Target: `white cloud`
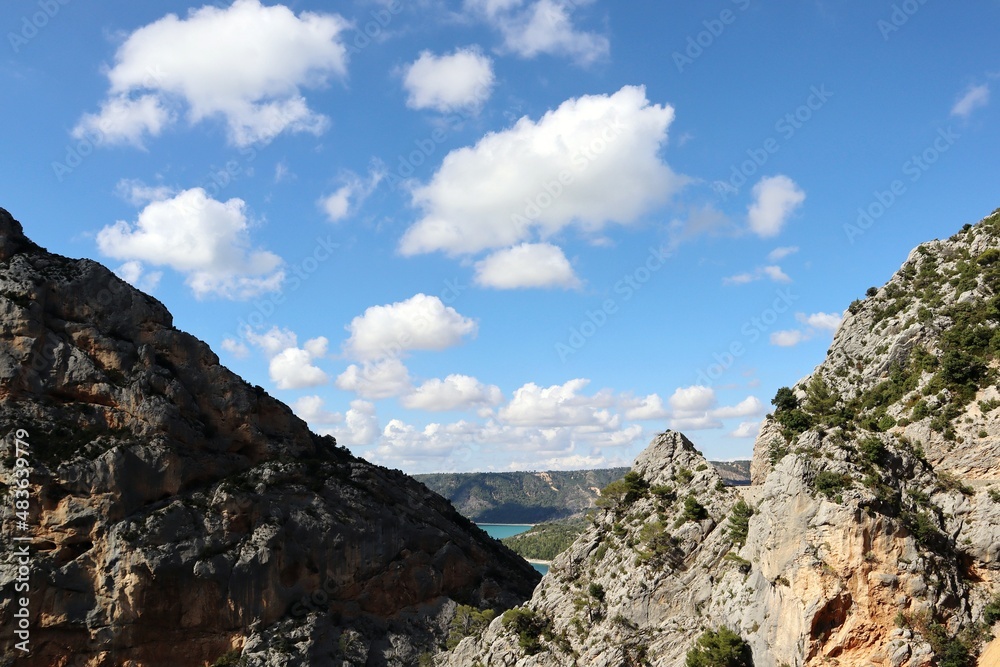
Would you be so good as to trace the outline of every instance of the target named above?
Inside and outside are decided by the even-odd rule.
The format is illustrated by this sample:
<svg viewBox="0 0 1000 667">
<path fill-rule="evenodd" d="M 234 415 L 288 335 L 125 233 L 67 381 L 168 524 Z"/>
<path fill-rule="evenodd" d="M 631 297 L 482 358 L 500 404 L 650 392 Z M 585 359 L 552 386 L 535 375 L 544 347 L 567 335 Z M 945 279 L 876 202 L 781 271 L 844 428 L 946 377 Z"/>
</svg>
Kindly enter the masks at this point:
<svg viewBox="0 0 1000 667">
<path fill-rule="evenodd" d="M 736 429 L 729 433 L 730 437 L 737 438 L 755 438 L 759 432 L 760 422 L 748 421 L 750 422 L 741 422 Z"/>
<path fill-rule="evenodd" d="M 671 408 L 680 413 L 702 412 L 706 411 L 715 406 L 716 400 L 715 391 L 708 387 L 696 385 L 684 388 L 677 388 L 669 400 Z"/>
<path fill-rule="evenodd" d="M 474 336 L 479 329 L 476 322 L 459 314 L 455 309 L 448 307 L 436 296 L 418 294 L 408 300 L 387 305 L 369 307 L 363 315 L 354 318 L 348 328 L 351 336 L 344 346 L 347 353 L 355 358 L 367 360 L 398 356 L 410 350 L 441 350 L 458 345 L 465 336 Z"/>
<path fill-rule="evenodd" d="M 611 393 L 604 391 L 592 396 L 582 395 L 578 393 L 590 383 L 588 379 L 574 379 L 563 384 L 543 388 L 531 382 L 516 390 L 510 402 L 499 411 L 498 415 L 503 422 L 516 426 L 545 427 L 574 426 L 598 426 L 603 429 L 617 429 L 620 425 L 620 417 L 609 410 L 616 402 Z"/>
<path fill-rule="evenodd" d="M 111 86 L 98 114 L 85 114 L 73 132 L 75 136 L 96 135 L 101 143 L 141 145 L 146 135 L 156 136 L 176 118 L 173 109 L 185 103 L 190 124 L 212 117 L 223 117 L 231 144 L 242 146 L 269 141 L 284 131 L 321 133 L 329 123 L 327 118 L 309 109 L 300 89 L 325 86 L 329 78 L 346 76 L 347 50 L 339 37 L 348 24 L 338 15 L 303 12 L 297 16 L 285 5 L 264 6 L 257 0 L 236 0 L 227 8 L 208 6 L 191 10 L 185 19 L 172 13 L 131 33 L 116 52 L 113 66 L 106 72 Z"/>
<path fill-rule="evenodd" d="M 432 411 L 440 411 L 463 410 L 478 407 L 498 406 L 503 400 L 501 390 L 496 385 L 486 385 L 471 376 L 452 374 L 443 379 L 428 380 L 410 394 L 402 398 L 402 404 L 405 408 Z"/>
<path fill-rule="evenodd" d="M 245 344 L 233 338 L 224 338 L 221 343 L 221 349 L 231 354 L 238 359 L 243 359 L 249 356 L 250 350 Z"/>
<path fill-rule="evenodd" d="M 134 225 L 122 220 L 105 227 L 97 234 L 97 244 L 103 254 L 117 259 L 143 262 L 157 266 L 167 266 L 186 275 L 186 282 L 198 298 L 215 295 L 231 299 L 244 299 L 279 289 L 284 277 L 281 258 L 270 252 L 251 248 L 245 202 L 240 199 L 231 199 L 224 203 L 210 198 L 202 188 L 194 188 L 181 192 L 169 199 L 150 202 L 140 213 Z"/>
<path fill-rule="evenodd" d="M 144 95 L 133 99 L 121 94 L 117 94 L 102 102 L 100 110 L 97 114 L 84 114 L 71 133 L 73 137 L 79 139 L 89 139 L 96 145 L 113 145 L 130 144 L 138 148 L 144 148 L 144 140 L 147 135 L 157 137 L 175 118 L 173 112 L 166 108 L 162 100 L 155 95 Z"/>
<path fill-rule="evenodd" d="M 325 409 L 325 402 L 323 398 L 315 395 L 301 397 L 293 402 L 291 406 L 295 414 L 312 426 L 313 425 L 323 425 L 338 424 L 344 422 L 344 416 L 336 412 L 331 412 Z"/>
<path fill-rule="evenodd" d="M 164 185 L 150 186 L 138 179 L 122 179 L 116 184 L 115 194 L 137 207 L 144 206 L 151 202 L 165 200 L 176 194 L 174 189 Z"/>
<path fill-rule="evenodd" d="M 767 278 L 774 282 L 783 283 L 789 283 L 793 281 L 778 265 L 771 265 L 769 266 L 759 267 L 752 272 L 747 272 L 723 278 L 723 284 L 728 285 L 739 285 L 746 284 Z"/>
<path fill-rule="evenodd" d="M 414 109 L 433 109 L 444 113 L 459 110 L 477 110 L 488 100 L 495 82 L 492 60 L 475 48 L 458 48 L 453 54 L 437 56 L 429 51 L 423 51 L 416 61 L 406 67 L 403 82 L 404 87 L 408 93 L 407 106 Z"/>
<path fill-rule="evenodd" d="M 654 393 L 640 399 L 627 400 L 622 402 L 625 409 L 625 418 L 628 420 L 643 421 L 648 420 L 659 420 L 666 419 L 669 415 L 660 396 Z"/>
<path fill-rule="evenodd" d="M 726 419 L 742 417 L 758 416 L 766 413 L 766 408 L 759 399 L 753 396 L 749 396 L 739 403 L 733 406 L 726 406 L 715 409 L 710 412 L 711 416 L 718 419 Z"/>
<path fill-rule="evenodd" d="M 751 231 L 761 237 L 767 238 L 779 234 L 787 220 L 804 201 L 807 195 L 787 176 L 779 175 L 761 179 L 753 188 L 754 202 L 749 206 L 748 219 Z"/>
<path fill-rule="evenodd" d="M 298 389 L 326 384 L 329 380 L 328 374 L 313 364 L 314 361 L 325 356 L 327 347 L 327 338 L 320 337 L 306 342 L 303 348 L 287 348 L 272 358 L 269 365 L 269 376 L 279 389 Z"/>
<path fill-rule="evenodd" d="M 331 222 L 337 222 L 354 213 L 357 209 L 375 190 L 385 175 L 384 169 L 380 167 L 372 170 L 366 182 L 354 174 L 346 175 L 344 184 L 332 193 L 321 198 L 318 202 L 320 208 Z"/>
<path fill-rule="evenodd" d="M 567 258 L 559 247 L 546 243 L 525 243 L 508 249 L 497 251 L 476 264 L 475 282 L 480 286 L 501 289 L 540 288 L 560 287 L 565 288 L 576 288 L 581 284 Z"/>
<path fill-rule="evenodd" d="M 806 332 L 799 330 L 785 330 L 775 332 L 770 335 L 770 344 L 781 347 L 793 347 L 811 338 Z"/>
<path fill-rule="evenodd" d="M 791 246 L 787 247 L 780 247 L 776 248 L 769 253 L 767 259 L 771 262 L 776 262 L 798 252 L 799 248 L 795 246 Z"/>
<path fill-rule="evenodd" d="M 827 331 L 833 333 L 838 329 L 843 317 L 841 314 L 820 312 L 812 314 L 796 313 L 796 319 L 812 328 Z"/>
<path fill-rule="evenodd" d="M 539 0 L 527 3 L 523 0 L 466 0 L 465 7 L 485 19 L 500 32 L 504 39 L 504 49 L 525 58 L 533 58 L 540 54 L 547 54 L 570 57 L 581 65 L 587 65 L 608 55 L 610 47 L 608 39 L 596 33 L 578 31 L 572 22 L 571 13 L 574 8 L 587 2 L 583 0 L 572 2 L 565 0 Z"/>
<path fill-rule="evenodd" d="M 353 392 L 364 398 L 373 399 L 380 399 L 403 395 L 411 390 L 412 386 L 408 370 L 399 359 L 390 357 L 376 361 L 365 361 L 361 365 L 351 364 L 336 380 L 336 386 L 343 390 Z"/>
<path fill-rule="evenodd" d="M 319 337 L 306 341 L 302 347 L 298 347 L 296 334 L 290 330 L 273 327 L 266 332 L 259 334 L 252 330 L 246 330 L 244 336 L 249 343 L 260 349 L 269 360 L 269 376 L 279 389 L 297 389 L 322 385 L 330 381 L 328 375 L 312 363 L 327 356 L 328 340 L 324 337 Z"/>
<path fill-rule="evenodd" d="M 361 447 L 372 445 L 379 438 L 379 425 L 375 407 L 372 403 L 361 400 L 355 400 L 350 403 L 350 408 L 344 417 L 344 425 L 334 428 L 321 430 L 322 434 L 334 436 L 339 445 Z"/>
<path fill-rule="evenodd" d="M 145 268 L 141 262 L 135 260 L 131 260 L 121 265 L 114 271 L 116 275 L 138 289 L 148 293 L 152 293 L 158 285 L 163 275 L 161 271 L 150 272 L 146 272 Z"/>
<path fill-rule="evenodd" d="M 976 86 L 971 86 L 958 100 L 954 105 L 951 111 L 951 115 L 967 118 L 977 109 L 986 107 L 989 103 L 990 99 L 990 89 L 988 83 Z"/>
<path fill-rule="evenodd" d="M 573 225 L 588 234 L 597 234 L 610 223 L 629 224 L 682 188 L 687 179 L 675 174 L 658 156 L 675 113 L 670 106 L 650 105 L 642 87 L 625 87 L 613 95 L 593 95 L 568 100 L 536 122 L 524 117 L 509 129 L 487 135 L 474 146 L 451 151 L 429 183 L 413 188 L 413 203 L 423 211 L 423 217 L 406 231 L 400 243 L 401 254 L 410 255 L 439 251 L 459 255 L 512 246 L 538 235 L 543 240 Z"/>
</svg>

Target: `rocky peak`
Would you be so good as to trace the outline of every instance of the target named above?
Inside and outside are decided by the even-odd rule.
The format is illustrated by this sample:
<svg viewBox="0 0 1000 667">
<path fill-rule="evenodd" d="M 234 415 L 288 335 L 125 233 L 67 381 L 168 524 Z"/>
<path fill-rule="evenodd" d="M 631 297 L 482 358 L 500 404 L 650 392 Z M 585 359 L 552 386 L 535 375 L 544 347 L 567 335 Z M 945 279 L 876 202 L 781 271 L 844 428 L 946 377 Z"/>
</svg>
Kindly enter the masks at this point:
<svg viewBox="0 0 1000 667">
<path fill-rule="evenodd" d="M 810 377 L 776 395 L 776 412 L 764 422 L 754 448 L 753 487 L 726 488 L 684 436 L 670 432 L 659 435 L 635 461 L 630 476 L 606 488 L 604 506 L 578 540 L 558 557 L 528 603 L 494 621 L 481 636 L 467 639 L 440 662 L 453 667 L 479 663 L 523 667 L 646 665 L 680 667 L 701 640 L 710 641 L 724 630 L 730 646 L 751 651 L 754 667 L 975 667 L 979 652 L 989 667 L 1000 643 L 985 647 L 991 624 L 1000 618 L 1000 501 L 996 374 L 1000 352 L 998 296 L 1000 285 L 1000 212 L 946 240 L 922 245 L 887 285 L 851 306 L 826 359 Z"/>
<path fill-rule="evenodd" d="M 31 476 L 30 656 L 22 656 L 14 647 L 16 566 L 13 542 L 5 539 L 0 555 L 0 663 L 44 667 L 67 665 L 148 667 L 210 664 L 224 656 L 251 665 L 414 665 L 442 644 L 456 604 L 502 609 L 527 598 L 539 577 L 532 567 L 458 514 L 449 503 L 406 475 L 359 460 L 329 437 L 317 436 L 285 405 L 228 371 L 204 342 L 173 328 L 171 315 L 161 303 L 127 285 L 101 264 L 49 254 L 24 237 L 20 224 L 0 210 L 0 431 L 5 443 L 0 468 L 0 492 L 16 483 L 10 446 L 19 428 L 29 435 Z M 14 526 L 12 502 L 0 506 L 0 526 Z"/>
</svg>

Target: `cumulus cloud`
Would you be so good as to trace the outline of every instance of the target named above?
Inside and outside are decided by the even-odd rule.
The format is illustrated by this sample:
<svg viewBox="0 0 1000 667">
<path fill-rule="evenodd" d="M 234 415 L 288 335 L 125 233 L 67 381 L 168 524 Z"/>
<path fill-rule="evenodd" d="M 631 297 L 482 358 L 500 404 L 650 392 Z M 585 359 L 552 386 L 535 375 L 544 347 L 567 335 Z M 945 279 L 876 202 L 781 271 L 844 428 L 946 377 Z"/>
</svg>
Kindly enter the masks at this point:
<svg viewBox="0 0 1000 667">
<path fill-rule="evenodd" d="M 242 359 L 248 357 L 250 353 L 249 347 L 245 344 L 233 338 L 229 338 L 227 337 L 221 341 L 221 349 L 231 354 L 238 359 Z"/>
<path fill-rule="evenodd" d="M 284 5 L 264 6 L 257 0 L 236 0 L 227 8 L 207 6 L 189 11 L 185 19 L 171 13 L 131 33 L 116 52 L 113 66 L 108 69 L 109 91 L 97 114 L 85 114 L 73 131 L 74 135 L 96 137 L 99 143 L 142 145 L 146 136 L 156 136 L 177 119 L 175 110 L 184 107 L 191 125 L 215 116 L 225 120 L 230 142 L 238 147 L 268 141 L 284 131 L 319 134 L 328 126 L 328 118 L 310 109 L 300 90 L 324 86 L 331 77 L 345 77 L 347 70 L 347 50 L 340 35 L 349 24 L 338 15 L 304 12 L 297 15 Z"/>
<path fill-rule="evenodd" d="M 152 293 L 158 285 L 162 277 L 163 273 L 159 271 L 147 272 L 144 266 L 140 261 L 132 260 L 123 264 L 114 270 L 116 275 L 138 289 L 148 293 Z"/>
<path fill-rule="evenodd" d="M 499 405 L 504 399 L 501 390 L 496 385 L 485 385 L 472 376 L 454 374 L 442 379 L 432 379 L 425 382 L 408 395 L 402 398 L 401 403 L 405 408 L 432 411 L 442 411 L 463 410 L 480 407 L 490 407 Z"/>
<path fill-rule="evenodd" d="M 780 233 L 788 219 L 805 200 L 806 195 L 791 179 L 783 175 L 761 178 L 753 189 L 754 202 L 749 207 L 748 220 L 751 231 L 762 238 L 773 237 Z"/>
<path fill-rule="evenodd" d="M 760 422 L 749 421 L 745 422 L 741 422 L 738 427 L 729 433 L 730 437 L 737 438 L 755 438 L 758 433 L 760 426 Z"/>
<path fill-rule="evenodd" d="M 990 89 L 988 83 L 976 86 L 970 86 L 967 90 L 956 102 L 951 110 L 951 115 L 967 118 L 976 110 L 988 106 L 990 99 Z"/>
<path fill-rule="evenodd" d="M 769 338 L 772 345 L 783 347 L 793 347 L 809 339 L 809 336 L 802 330 L 795 329 L 793 330 L 785 330 L 773 332 Z"/>
<path fill-rule="evenodd" d="M 752 272 L 747 272 L 723 278 L 723 284 L 728 285 L 740 285 L 758 281 L 766 278 L 774 282 L 783 283 L 788 283 L 792 282 L 791 278 L 784 272 L 780 266 L 774 265 L 759 267 Z"/>
<path fill-rule="evenodd" d="M 372 403 L 362 400 L 355 400 L 350 403 L 350 409 L 346 412 L 342 425 L 334 428 L 323 429 L 319 432 L 325 435 L 332 435 L 341 446 L 365 447 L 374 444 L 379 436 L 379 425 L 375 407 Z"/>
<path fill-rule="evenodd" d="M 573 225 L 586 233 L 599 233 L 607 224 L 629 224 L 679 190 L 687 180 L 675 174 L 658 156 L 675 113 L 670 106 L 650 105 L 643 88 L 628 86 L 611 95 L 593 95 L 568 100 L 536 121 L 523 117 L 512 128 L 487 135 L 474 146 L 451 151 L 430 181 L 412 189 L 412 203 L 422 211 L 422 217 L 406 231 L 400 243 L 401 254 L 412 255 L 441 251 L 453 256 L 512 246 L 539 236 L 542 241 Z"/>
<path fill-rule="evenodd" d="M 451 54 L 439 56 L 424 50 L 416 61 L 406 67 L 403 82 L 404 87 L 408 93 L 407 106 L 414 109 L 431 109 L 445 113 L 458 110 L 477 110 L 488 100 L 495 82 L 492 60 L 475 48 L 460 48 Z"/>
<path fill-rule="evenodd" d="M 418 294 L 408 300 L 387 305 L 369 307 L 362 316 L 355 317 L 347 328 L 351 335 L 344 345 L 345 352 L 354 358 L 366 360 L 400 356 L 411 350 L 443 350 L 459 344 L 464 337 L 477 335 L 478 325 L 474 320 L 462 316 L 454 308 L 448 307 L 436 296 Z"/>
<path fill-rule="evenodd" d="M 812 328 L 827 331 L 833 333 L 839 328 L 843 318 L 842 314 L 834 313 L 826 313 L 820 312 L 812 314 L 796 313 L 796 319 Z"/>
<path fill-rule="evenodd" d="M 321 197 L 317 204 L 331 222 L 339 222 L 355 212 L 360 206 L 375 190 L 385 176 L 385 170 L 380 165 L 370 173 L 366 181 L 353 174 L 348 174 L 344 179 L 344 184 L 330 194 Z"/>
<path fill-rule="evenodd" d="M 336 386 L 343 390 L 353 392 L 364 398 L 371 399 L 380 399 L 398 396 L 409 392 L 412 386 L 408 370 L 399 359 L 391 357 L 375 361 L 366 361 L 359 365 L 355 364 L 350 365 L 336 380 Z"/>
<path fill-rule="evenodd" d="M 749 396 L 739 403 L 733 406 L 726 406 L 715 409 L 710 413 L 713 418 L 724 419 L 758 416 L 766 412 L 766 408 L 760 400 L 753 396 Z"/>
<path fill-rule="evenodd" d="M 703 412 L 713 407 L 716 403 L 716 399 L 715 392 L 709 387 L 697 385 L 689 387 L 677 388 L 669 400 L 670 407 L 681 413 L 692 412 Z"/>
<path fill-rule="evenodd" d="M 296 415 L 311 425 L 323 425 L 338 424 L 344 422 L 344 416 L 337 412 L 332 412 L 325 409 L 325 402 L 322 397 L 314 395 L 300 397 L 290 405 Z"/>
<path fill-rule="evenodd" d="M 791 246 L 787 247 L 777 247 L 768 254 L 768 261 L 772 262 L 776 262 L 798 252 L 799 248 L 796 246 Z"/>
<path fill-rule="evenodd" d="M 118 259 L 169 267 L 185 275 L 187 284 L 198 298 L 214 295 L 232 299 L 244 299 L 279 289 L 284 277 L 281 258 L 268 251 L 252 248 L 249 236 L 250 225 L 243 200 L 234 198 L 224 202 L 211 199 L 201 187 L 183 191 L 168 199 L 150 202 L 140 213 L 135 223 L 120 221 L 105 227 L 97 235 L 98 248 L 104 255 Z"/>
<path fill-rule="evenodd" d="M 588 65 L 608 55 L 610 46 L 607 38 L 596 33 L 581 31 L 574 26 L 571 15 L 573 10 L 587 1 L 549 0 L 526 1 L 522 0 L 466 0 L 465 5 L 469 11 L 485 20 L 501 33 L 504 41 L 503 49 L 527 59 L 543 54 L 569 57 L 581 65 Z"/>
<path fill-rule="evenodd" d="M 498 289 L 540 288 L 560 287 L 565 288 L 575 288 L 581 285 L 569 261 L 559 247 L 548 243 L 525 243 L 505 250 L 496 251 L 483 260 L 476 263 L 475 282 L 480 286 Z"/>
<path fill-rule="evenodd" d="M 609 409 L 615 404 L 615 398 L 610 392 L 604 391 L 589 397 L 580 393 L 590 382 L 586 379 L 574 379 L 563 384 L 544 387 L 529 383 L 517 389 L 509 403 L 498 411 L 500 419 L 506 423 L 517 426 L 547 427 L 570 426 L 596 426 L 613 429 L 620 427 L 620 417 Z"/>
<path fill-rule="evenodd" d="M 661 420 L 668 417 L 669 413 L 664 404 L 662 399 L 659 395 L 654 393 L 643 398 L 633 399 L 627 399 L 622 401 L 622 405 L 625 409 L 625 418 L 628 420 L 643 421 L 652 420 Z"/>
<path fill-rule="evenodd" d="M 269 376 L 279 389 L 298 389 L 323 385 L 330 381 L 326 373 L 312 363 L 326 356 L 328 347 L 328 340 L 324 337 L 319 337 L 306 341 L 302 347 L 298 347 L 296 334 L 290 330 L 274 327 L 262 334 L 248 329 L 244 334 L 247 341 L 261 350 L 269 360 Z"/>
</svg>

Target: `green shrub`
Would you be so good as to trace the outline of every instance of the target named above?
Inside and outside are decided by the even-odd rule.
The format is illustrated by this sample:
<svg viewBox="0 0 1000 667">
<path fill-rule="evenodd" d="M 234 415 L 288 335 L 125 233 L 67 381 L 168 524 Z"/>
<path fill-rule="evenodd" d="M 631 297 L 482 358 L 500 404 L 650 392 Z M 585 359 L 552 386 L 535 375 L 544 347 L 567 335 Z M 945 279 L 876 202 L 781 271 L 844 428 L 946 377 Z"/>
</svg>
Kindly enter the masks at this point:
<svg viewBox="0 0 1000 667">
<path fill-rule="evenodd" d="M 745 500 L 741 499 L 734 505 L 729 520 L 729 534 L 735 544 L 741 547 L 745 544 L 748 535 L 749 525 L 749 521 L 754 513 L 754 509 Z"/>
<path fill-rule="evenodd" d="M 466 637 L 477 636 L 483 632 L 496 615 L 492 609 L 480 610 L 474 607 L 466 605 L 459 605 L 449 627 L 449 634 L 446 644 L 449 650 L 455 647 Z"/>
<path fill-rule="evenodd" d="M 246 660 L 242 655 L 240 650 L 231 650 L 216 660 L 212 665 L 212 667 L 243 667 L 247 664 Z"/>
<path fill-rule="evenodd" d="M 682 522 L 693 521 L 700 521 L 706 519 L 709 515 L 706 509 L 697 499 L 694 495 L 689 495 L 685 500 L 683 513 L 681 517 Z"/>
<path fill-rule="evenodd" d="M 814 481 L 814 486 L 815 490 L 831 499 L 835 499 L 843 491 L 851 486 L 853 482 L 852 478 L 848 475 L 825 470 L 817 475 Z"/>
<path fill-rule="evenodd" d="M 868 437 L 859 442 L 859 450 L 865 463 L 872 465 L 881 466 L 885 461 L 887 454 L 886 448 L 882 441 L 874 437 Z"/>
<path fill-rule="evenodd" d="M 776 412 L 780 412 L 795 409 L 799 407 L 799 401 L 790 387 L 782 387 L 777 390 L 776 396 L 770 402 L 775 406 Z"/>
<path fill-rule="evenodd" d="M 646 496 L 649 489 L 649 483 L 634 471 L 629 471 L 623 478 L 610 483 L 601 491 L 601 495 L 597 502 L 597 506 L 612 508 L 618 510 L 629 506 L 639 499 Z"/>
<path fill-rule="evenodd" d="M 694 475 L 692 471 L 685 468 L 681 468 L 676 472 L 674 476 L 674 480 L 680 484 L 686 484 L 692 481 Z"/>
<path fill-rule="evenodd" d="M 528 655 L 533 655 L 542 651 L 543 647 L 540 641 L 541 636 L 550 631 L 548 622 L 535 611 L 528 608 L 514 608 L 505 612 L 502 618 L 503 628 L 517 635 L 520 648 Z"/>
<path fill-rule="evenodd" d="M 707 630 L 698 638 L 695 645 L 686 655 L 686 667 L 753 667 L 753 661 L 750 647 L 739 635 L 725 627 L 720 627 L 717 631 Z"/>
<path fill-rule="evenodd" d="M 592 582 L 589 586 L 588 591 L 589 595 L 595 599 L 599 602 L 604 602 L 606 594 L 604 587 L 600 583 Z"/>
</svg>

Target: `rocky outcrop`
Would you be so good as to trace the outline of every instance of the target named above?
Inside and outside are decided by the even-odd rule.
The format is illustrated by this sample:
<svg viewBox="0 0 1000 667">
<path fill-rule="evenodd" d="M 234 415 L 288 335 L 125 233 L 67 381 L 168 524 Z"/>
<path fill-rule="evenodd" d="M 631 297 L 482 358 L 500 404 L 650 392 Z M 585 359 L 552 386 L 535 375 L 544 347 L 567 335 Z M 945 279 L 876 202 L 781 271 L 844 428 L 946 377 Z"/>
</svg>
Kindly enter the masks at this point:
<svg viewBox="0 0 1000 667">
<path fill-rule="evenodd" d="M 729 488 L 682 434 L 662 433 L 635 462 L 631 474 L 572 547 L 558 557 L 528 603 L 491 623 L 481 636 L 467 638 L 438 663 L 452 667 L 478 664 L 510 667 L 647 665 L 681 667 L 703 632 L 726 627 L 748 643 L 755 667 L 930 667 L 937 664 L 973 665 L 987 635 L 986 619 L 1000 617 L 1000 499 L 997 412 L 994 402 L 1000 326 L 1000 212 L 949 240 L 921 246 L 888 285 L 852 306 L 825 361 L 810 377 L 776 396 L 776 411 L 761 427 L 751 468 L 753 487 Z"/>
<path fill-rule="evenodd" d="M 16 482 L 14 439 L 20 429 L 29 446 L 30 507 L 26 530 L 16 527 L 13 500 L 0 507 L 3 564 L 0 580 L 0 664 L 116 666 L 203 665 L 233 651 L 249 665 L 414 665 L 441 642 L 456 603 L 501 609 L 526 599 L 539 576 L 529 565 L 458 514 L 448 502 L 401 473 L 371 465 L 337 446 L 333 438 L 316 436 L 286 406 L 228 371 L 206 344 L 176 329 L 164 305 L 130 287 L 100 264 L 48 254 L 25 237 L 19 224 L 0 208 L 0 435 L 5 436 L 0 488 L 7 498 Z M 30 536 L 30 656 L 15 649 L 15 536 Z"/>
</svg>

